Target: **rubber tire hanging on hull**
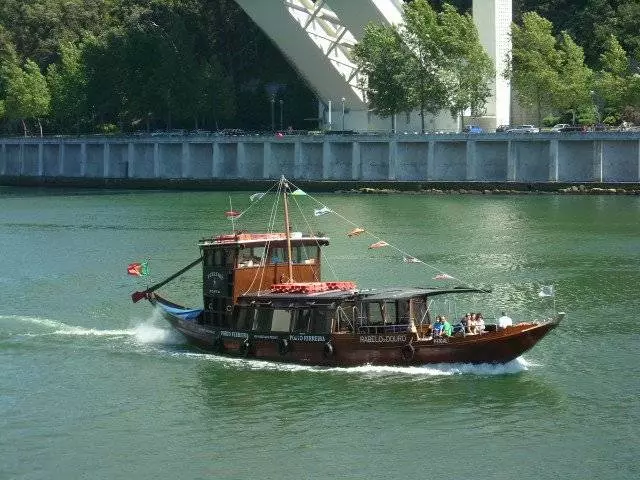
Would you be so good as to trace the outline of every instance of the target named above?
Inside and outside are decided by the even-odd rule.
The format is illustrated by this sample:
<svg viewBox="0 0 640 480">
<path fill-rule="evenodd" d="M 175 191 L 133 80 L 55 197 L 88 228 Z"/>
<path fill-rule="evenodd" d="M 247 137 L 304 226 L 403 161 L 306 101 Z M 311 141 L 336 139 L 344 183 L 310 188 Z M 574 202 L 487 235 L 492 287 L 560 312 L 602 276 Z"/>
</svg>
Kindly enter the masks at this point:
<svg viewBox="0 0 640 480">
<path fill-rule="evenodd" d="M 288 339 L 284 338 L 280 338 L 278 341 L 278 352 L 281 356 L 285 356 L 290 351 L 291 345 L 290 347 L 290 342 Z"/>
<path fill-rule="evenodd" d="M 401 354 L 403 361 L 407 362 L 407 363 L 412 361 L 414 357 L 415 353 L 415 347 L 410 343 L 405 345 L 404 345 L 401 350 Z"/>
<path fill-rule="evenodd" d="M 251 344 L 248 338 L 240 345 L 239 350 L 239 354 L 245 358 L 249 356 L 251 352 Z"/>
<path fill-rule="evenodd" d="M 324 344 L 323 349 L 323 356 L 326 358 L 330 358 L 332 357 L 334 353 L 334 349 L 333 344 L 329 341 Z"/>
</svg>

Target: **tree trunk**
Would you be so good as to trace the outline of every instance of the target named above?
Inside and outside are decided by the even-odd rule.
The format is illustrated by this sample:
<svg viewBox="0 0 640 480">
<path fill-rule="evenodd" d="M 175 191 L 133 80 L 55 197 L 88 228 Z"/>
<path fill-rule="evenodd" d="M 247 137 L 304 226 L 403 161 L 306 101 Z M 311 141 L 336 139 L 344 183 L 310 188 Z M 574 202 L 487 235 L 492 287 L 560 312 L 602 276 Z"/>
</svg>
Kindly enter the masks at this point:
<svg viewBox="0 0 640 480">
<path fill-rule="evenodd" d="M 27 129 L 26 124 L 24 119 L 21 119 L 22 124 L 23 128 L 24 136 L 27 137 Z"/>
<path fill-rule="evenodd" d="M 40 136 L 42 139 L 43 135 L 43 131 L 41 122 L 39 118 L 37 118 L 38 126 L 39 126 Z"/>
</svg>

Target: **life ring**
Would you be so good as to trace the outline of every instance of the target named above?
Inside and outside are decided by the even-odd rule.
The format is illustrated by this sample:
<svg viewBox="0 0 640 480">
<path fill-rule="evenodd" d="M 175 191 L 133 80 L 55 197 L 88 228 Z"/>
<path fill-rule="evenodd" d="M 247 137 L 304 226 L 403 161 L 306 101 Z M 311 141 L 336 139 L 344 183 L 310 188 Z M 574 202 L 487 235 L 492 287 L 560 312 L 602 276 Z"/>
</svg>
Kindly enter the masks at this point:
<svg viewBox="0 0 640 480">
<path fill-rule="evenodd" d="M 290 343 L 288 339 L 284 338 L 280 338 L 278 342 L 278 351 L 281 356 L 285 356 L 290 350 Z"/>
<path fill-rule="evenodd" d="M 212 344 L 212 348 L 215 353 L 223 353 L 225 348 L 224 346 L 224 342 L 220 334 L 214 340 Z"/>
<path fill-rule="evenodd" d="M 414 359 L 415 351 L 415 347 L 410 343 L 405 345 L 404 345 L 401 350 L 401 354 L 403 361 L 408 362 L 409 362 Z"/>
<path fill-rule="evenodd" d="M 334 352 L 334 348 L 331 342 L 329 341 L 328 341 L 324 344 L 323 349 L 323 354 L 325 358 L 328 358 L 333 356 Z"/>
<path fill-rule="evenodd" d="M 231 305 L 227 305 L 225 309 L 227 311 L 225 312 L 230 312 L 232 311 L 232 307 Z"/>
<path fill-rule="evenodd" d="M 244 342 L 240 344 L 239 351 L 240 355 L 244 357 L 248 357 L 251 351 L 251 344 L 248 338 L 244 340 Z"/>
</svg>

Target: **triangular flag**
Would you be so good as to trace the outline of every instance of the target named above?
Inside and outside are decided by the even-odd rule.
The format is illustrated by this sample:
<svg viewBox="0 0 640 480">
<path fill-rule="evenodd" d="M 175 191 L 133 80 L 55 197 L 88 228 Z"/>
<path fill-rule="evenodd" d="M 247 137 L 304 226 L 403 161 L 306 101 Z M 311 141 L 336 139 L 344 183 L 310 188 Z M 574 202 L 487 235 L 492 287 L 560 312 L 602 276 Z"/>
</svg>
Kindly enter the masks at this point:
<svg viewBox="0 0 640 480">
<path fill-rule="evenodd" d="M 324 206 L 322 208 L 318 209 L 314 209 L 314 216 L 321 216 L 333 212 L 328 207 Z"/>
<path fill-rule="evenodd" d="M 443 280 L 452 279 L 455 278 L 445 273 L 439 273 L 432 279 L 437 280 Z"/>
<path fill-rule="evenodd" d="M 296 189 L 290 194 L 293 195 L 297 196 L 301 196 L 308 195 L 305 192 L 300 189 Z"/>
<path fill-rule="evenodd" d="M 555 294 L 553 285 L 548 285 L 550 286 L 542 286 L 541 289 L 538 294 L 540 298 L 545 297 L 553 297 Z"/>
<path fill-rule="evenodd" d="M 250 196 L 250 200 L 251 202 L 256 201 L 262 198 L 265 194 L 266 193 L 255 193 L 251 195 Z"/>
<path fill-rule="evenodd" d="M 418 258 L 410 256 L 404 256 L 403 258 L 403 262 L 406 263 L 421 263 L 421 262 Z"/>
<path fill-rule="evenodd" d="M 384 241 L 380 241 L 370 245 L 368 248 L 371 249 L 375 249 L 383 247 L 388 246 L 388 243 Z"/>
<path fill-rule="evenodd" d="M 357 227 L 359 228 L 355 228 L 347 234 L 348 237 L 352 237 L 357 236 L 364 232 L 365 232 L 365 230 L 361 228 Z"/>
<path fill-rule="evenodd" d="M 224 214 L 227 218 L 234 218 L 240 216 L 240 212 L 234 211 L 235 210 L 231 210 L 224 212 Z"/>
</svg>

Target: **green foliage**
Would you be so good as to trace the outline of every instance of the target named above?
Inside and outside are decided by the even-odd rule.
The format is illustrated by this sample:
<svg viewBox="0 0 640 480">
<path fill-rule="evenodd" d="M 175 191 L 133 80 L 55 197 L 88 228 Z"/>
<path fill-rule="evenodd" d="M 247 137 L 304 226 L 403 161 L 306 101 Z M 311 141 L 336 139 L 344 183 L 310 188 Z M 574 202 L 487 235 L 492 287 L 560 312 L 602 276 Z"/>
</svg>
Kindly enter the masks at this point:
<svg viewBox="0 0 640 480">
<path fill-rule="evenodd" d="M 42 128 L 40 123 L 40 119 L 48 114 L 50 105 L 50 95 L 45 78 L 42 74 L 37 64 L 31 60 L 27 60 L 23 68 L 13 65 L 8 68 L 6 74 L 6 98 L 5 103 L 6 115 L 11 119 L 19 119 L 23 120 L 24 134 L 27 134 L 25 119 L 37 119 L 40 127 L 40 135 L 42 135 Z"/>
<path fill-rule="evenodd" d="M 541 125 L 545 127 L 551 127 L 559 123 L 560 123 L 561 118 L 562 117 L 551 114 L 546 116 L 542 119 L 542 121 Z"/>
<path fill-rule="evenodd" d="M 435 114 L 444 109 L 449 109 L 455 117 L 468 107 L 475 112 L 481 111 L 490 94 L 489 81 L 494 72 L 491 61 L 481 45 L 473 21 L 469 15 L 461 15 L 451 6 L 445 4 L 439 14 L 424 0 L 416 0 L 404 6 L 403 16 L 404 24 L 400 27 L 387 27 L 379 25 L 367 25 L 361 42 L 355 47 L 355 61 L 368 78 L 365 88 L 370 106 L 378 115 L 387 116 L 414 108 L 420 108 L 423 133 L 425 113 Z"/>
</svg>

